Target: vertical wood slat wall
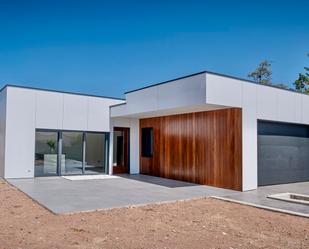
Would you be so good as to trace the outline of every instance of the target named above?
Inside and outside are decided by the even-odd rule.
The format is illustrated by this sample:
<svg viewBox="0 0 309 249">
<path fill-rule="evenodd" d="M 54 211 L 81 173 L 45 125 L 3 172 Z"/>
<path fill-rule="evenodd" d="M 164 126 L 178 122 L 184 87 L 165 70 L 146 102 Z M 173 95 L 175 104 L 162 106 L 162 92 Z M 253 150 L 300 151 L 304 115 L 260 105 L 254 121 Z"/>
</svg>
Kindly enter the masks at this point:
<svg viewBox="0 0 309 249">
<path fill-rule="evenodd" d="M 242 190 L 242 114 L 241 109 L 237 108 L 226 109 L 158 117 L 142 119 L 140 121 L 140 130 L 144 127 L 153 127 L 153 136 L 154 140 L 153 151 L 153 156 L 149 158 L 140 156 L 140 172 L 144 174 L 208 185 L 225 188 L 238 190 Z"/>
</svg>

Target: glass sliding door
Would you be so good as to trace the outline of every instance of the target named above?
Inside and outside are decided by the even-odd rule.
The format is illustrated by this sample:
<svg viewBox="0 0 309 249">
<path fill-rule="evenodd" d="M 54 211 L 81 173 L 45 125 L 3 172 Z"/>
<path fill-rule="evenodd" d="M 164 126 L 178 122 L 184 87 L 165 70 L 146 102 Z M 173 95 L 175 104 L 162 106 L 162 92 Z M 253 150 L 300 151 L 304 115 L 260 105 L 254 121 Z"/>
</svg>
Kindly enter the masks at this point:
<svg viewBox="0 0 309 249">
<path fill-rule="evenodd" d="M 46 131 L 36 131 L 35 142 L 35 176 L 54 176 L 58 173 L 57 168 L 58 162 L 57 164 L 58 158 L 58 132 L 50 131 L 52 132 Z"/>
<path fill-rule="evenodd" d="M 107 173 L 107 162 L 106 147 L 108 147 L 106 143 L 106 134 L 102 133 L 91 133 L 87 132 L 85 138 L 85 170 L 85 174 L 90 174 Z"/>
<path fill-rule="evenodd" d="M 61 175 L 83 174 L 83 132 L 62 132 L 62 136 L 61 138 L 62 142 L 61 165 Z"/>
<path fill-rule="evenodd" d="M 36 130 L 35 145 L 35 176 L 52 176 L 90 174 L 108 174 L 109 162 L 108 158 L 109 150 L 109 133 L 105 133 L 76 131 L 64 131 Z"/>
</svg>

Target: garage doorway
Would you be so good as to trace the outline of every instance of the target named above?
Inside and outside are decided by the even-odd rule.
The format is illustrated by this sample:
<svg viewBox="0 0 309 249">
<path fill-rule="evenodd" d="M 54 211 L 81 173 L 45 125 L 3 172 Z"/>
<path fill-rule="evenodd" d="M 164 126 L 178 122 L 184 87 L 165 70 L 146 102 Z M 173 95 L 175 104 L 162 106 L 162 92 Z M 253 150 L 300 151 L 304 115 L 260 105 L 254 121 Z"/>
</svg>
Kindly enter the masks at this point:
<svg viewBox="0 0 309 249">
<path fill-rule="evenodd" d="M 296 124 L 262 121 L 258 121 L 258 186 L 277 184 L 292 183 L 296 182 L 309 181 L 309 126 Z"/>
</svg>

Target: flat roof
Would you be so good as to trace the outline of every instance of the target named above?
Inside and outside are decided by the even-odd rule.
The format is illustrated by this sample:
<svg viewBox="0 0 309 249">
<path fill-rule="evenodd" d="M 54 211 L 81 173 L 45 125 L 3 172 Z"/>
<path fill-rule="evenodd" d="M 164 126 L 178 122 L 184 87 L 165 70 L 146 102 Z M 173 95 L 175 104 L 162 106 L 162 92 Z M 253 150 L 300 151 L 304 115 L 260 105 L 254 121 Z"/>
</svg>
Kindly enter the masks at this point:
<svg viewBox="0 0 309 249">
<path fill-rule="evenodd" d="M 20 88 L 34 90 L 45 91 L 59 93 L 69 94 L 85 96 L 93 97 L 104 98 L 119 100 L 126 100 L 123 98 L 111 97 L 99 95 L 87 94 L 74 92 L 64 91 L 55 90 L 42 88 L 32 87 L 27 86 L 23 86 L 11 84 L 6 84 L 1 88 L 0 92 L 4 90 L 5 88 L 10 87 Z"/>
<path fill-rule="evenodd" d="M 144 87 L 139 88 L 125 92 L 125 94 L 126 94 L 146 89 L 152 87 L 169 83 L 175 81 L 191 77 L 202 74 L 210 74 L 237 80 L 244 81 L 248 83 L 266 86 L 291 92 L 301 94 L 308 96 L 309 96 L 309 94 L 302 92 L 297 91 L 289 88 L 289 89 L 282 88 L 278 86 L 274 85 L 268 85 L 260 84 L 257 82 L 250 80 L 234 76 L 232 76 L 220 73 L 208 71 L 204 70 L 206 71 L 203 71 L 187 75 L 179 77 L 169 80 L 161 82 L 148 85 Z M 28 89 L 44 91 L 52 92 L 69 94 L 85 96 L 93 97 L 104 98 L 119 100 L 125 100 L 125 98 L 112 97 L 99 95 L 89 94 L 74 92 L 64 91 L 49 89 L 34 87 L 17 85 L 13 84 L 6 84 L 1 88 L 0 92 L 6 88 L 8 87 L 12 87 Z M 121 103 L 124 104 L 126 103 Z M 119 104 L 115 105 L 116 106 Z"/>
<path fill-rule="evenodd" d="M 204 70 L 206 71 L 203 71 L 187 75 L 176 78 L 169 80 L 161 82 L 148 85 L 144 87 L 139 88 L 125 92 L 125 94 L 126 94 L 138 91 L 152 87 L 154 87 L 160 85 L 169 83 L 174 81 L 183 79 L 191 77 L 202 74 L 210 74 L 237 80 L 244 81 L 248 83 L 266 86 L 291 92 L 301 94 L 308 96 L 309 96 L 309 94 L 297 91 L 289 88 L 290 89 L 283 88 L 275 85 L 271 85 L 261 84 L 257 82 L 250 80 L 234 76 L 232 76 L 220 73 L 208 71 Z"/>
</svg>

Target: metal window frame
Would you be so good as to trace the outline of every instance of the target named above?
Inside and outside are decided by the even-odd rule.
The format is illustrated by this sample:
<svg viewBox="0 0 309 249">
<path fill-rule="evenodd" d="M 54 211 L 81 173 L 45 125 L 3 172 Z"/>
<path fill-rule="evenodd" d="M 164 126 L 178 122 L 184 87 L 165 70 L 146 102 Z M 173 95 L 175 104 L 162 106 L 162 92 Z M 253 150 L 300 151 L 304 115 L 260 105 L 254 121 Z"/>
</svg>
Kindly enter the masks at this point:
<svg viewBox="0 0 309 249">
<path fill-rule="evenodd" d="M 38 132 L 53 132 L 57 133 L 57 165 L 56 176 L 64 176 L 61 173 L 62 150 L 63 132 L 72 132 L 82 133 L 82 171 L 81 175 L 87 175 L 85 170 L 86 160 L 86 148 L 87 134 L 97 134 L 104 135 L 104 144 L 105 148 L 103 152 L 104 158 L 104 163 L 103 167 L 104 173 L 102 174 L 109 174 L 109 154 L 110 132 L 90 131 L 73 130 L 69 130 L 51 129 L 50 129 L 39 128 L 35 129 L 35 134 Z M 77 174 L 65 174 L 66 176 L 73 175 L 79 175 Z M 52 175 L 47 175 L 45 176 L 39 176 L 42 177 L 49 177 Z M 34 163 L 34 173 L 35 171 L 35 165 Z M 36 134 L 34 139 L 35 141 L 36 139 Z M 34 152 L 34 156 L 35 158 L 35 154 Z M 34 177 L 36 177 L 35 174 Z M 35 150 L 36 152 L 36 147 Z"/>
<path fill-rule="evenodd" d="M 60 136 L 58 131 L 57 130 L 45 129 L 47 130 L 37 129 L 35 130 L 34 145 L 34 168 L 33 173 L 34 171 L 34 177 L 36 177 L 35 174 L 35 170 L 36 164 L 35 166 L 36 149 L 36 134 L 37 132 L 56 133 L 57 137 L 57 154 L 56 152 L 57 158 L 57 163 L 56 174 L 48 174 L 41 176 L 37 176 L 40 177 L 48 177 L 59 176 L 58 171 L 59 152 L 59 142 Z"/>
</svg>

